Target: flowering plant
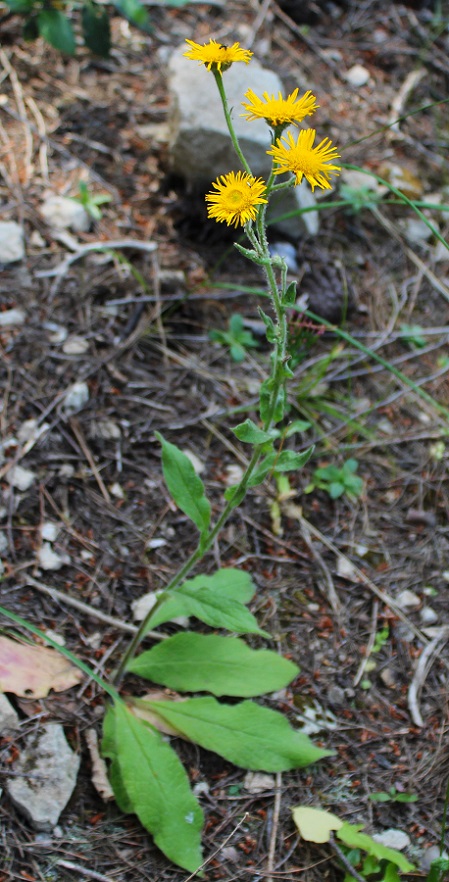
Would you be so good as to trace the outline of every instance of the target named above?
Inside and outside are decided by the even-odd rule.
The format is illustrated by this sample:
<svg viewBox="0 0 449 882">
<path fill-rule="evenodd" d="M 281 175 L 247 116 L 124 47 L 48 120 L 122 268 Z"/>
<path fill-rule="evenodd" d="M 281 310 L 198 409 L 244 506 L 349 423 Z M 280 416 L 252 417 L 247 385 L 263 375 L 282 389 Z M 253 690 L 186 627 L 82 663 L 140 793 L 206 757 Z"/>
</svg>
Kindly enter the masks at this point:
<svg viewBox="0 0 449 882">
<path fill-rule="evenodd" d="M 246 769 L 276 772 L 305 766 L 331 755 L 289 724 L 281 713 L 248 700 L 284 688 L 298 675 L 298 665 L 269 649 L 252 649 L 238 636 L 221 636 L 216 629 L 271 640 L 247 607 L 256 591 L 249 573 L 227 566 L 209 574 L 190 575 L 213 546 L 222 529 L 250 488 L 260 485 L 265 479 L 302 468 L 313 452 L 283 449 L 283 441 L 304 429 L 303 422 L 280 427 L 286 413 L 286 384 L 293 373 L 289 366 L 287 312 L 296 299 L 295 284 L 287 284 L 287 267 L 282 257 L 270 255 L 264 217 L 271 193 L 298 184 L 304 176 L 313 188 L 330 189 L 330 178 L 338 173 L 336 150 L 326 138 L 314 148 L 315 130 L 300 130 L 296 143 L 285 127 L 298 124 L 317 109 L 316 98 L 308 91 L 299 99 L 297 89 L 285 99 L 265 94 L 260 98 L 248 89 L 243 105 L 247 122 L 263 117 L 272 131 L 271 149 L 272 169 L 266 181 L 253 175 L 235 134 L 223 84 L 223 75 L 233 62 L 249 63 L 252 53 L 236 44 L 228 48 L 212 40 L 204 46 L 188 40 L 187 57 L 204 65 L 215 77 L 230 135 L 242 169 L 221 174 L 206 197 L 208 216 L 216 221 L 244 229 L 250 247 L 235 244 L 241 253 L 264 270 L 271 303 L 271 314 L 259 310 L 272 351 L 269 374 L 260 387 L 258 422 L 247 419 L 231 430 L 250 450 L 248 462 L 239 482 L 225 491 L 221 511 L 214 521 L 211 504 L 189 458 L 178 447 L 156 432 L 162 451 L 162 467 L 167 488 L 175 504 L 192 523 L 199 537 L 195 549 L 158 597 L 129 644 L 111 681 L 105 680 L 35 628 L 30 629 L 71 659 L 106 692 L 110 700 L 104 721 L 102 751 L 109 760 L 109 779 L 121 810 L 135 813 L 168 859 L 194 874 L 202 867 L 201 838 L 204 815 L 178 755 L 160 732 L 189 740 Z M 176 691 L 172 697 L 120 695 L 122 680 L 129 673 Z M 194 617 L 212 629 L 212 633 L 181 632 L 171 636 L 154 630 L 180 616 Z M 143 638 L 152 637 L 154 646 L 138 654 Z M 231 703 L 217 701 L 223 696 L 244 700 Z M 180 698 L 179 692 L 209 694 Z M 278 176 L 287 173 L 290 178 L 279 183 Z M 27 624 L 2 609 L 11 619 Z"/>
</svg>

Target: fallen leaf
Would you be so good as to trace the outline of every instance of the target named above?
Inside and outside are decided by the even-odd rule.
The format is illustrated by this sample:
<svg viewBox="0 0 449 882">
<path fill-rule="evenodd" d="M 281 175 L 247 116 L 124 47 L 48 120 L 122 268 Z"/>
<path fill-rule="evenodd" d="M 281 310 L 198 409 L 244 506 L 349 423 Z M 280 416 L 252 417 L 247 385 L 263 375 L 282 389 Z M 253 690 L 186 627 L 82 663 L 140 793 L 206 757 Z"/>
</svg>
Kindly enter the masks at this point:
<svg viewBox="0 0 449 882">
<path fill-rule="evenodd" d="M 0 637 L 0 692 L 9 692 L 25 698 L 41 698 L 46 697 L 52 688 L 56 693 L 66 690 L 79 683 L 84 675 L 63 656 L 57 652 L 48 648 L 20 643 L 5 637 Z"/>
<path fill-rule="evenodd" d="M 106 763 L 100 755 L 98 745 L 98 738 L 95 729 L 91 728 L 85 731 L 84 735 L 89 752 L 91 761 L 91 779 L 95 788 L 104 801 L 109 801 L 116 798 L 109 782 Z"/>
<path fill-rule="evenodd" d="M 303 806 L 297 806 L 292 810 L 293 818 L 302 838 L 307 841 L 318 843 L 324 843 L 329 841 L 331 832 L 338 830 L 343 826 L 343 822 L 334 814 L 324 810 Z"/>
</svg>

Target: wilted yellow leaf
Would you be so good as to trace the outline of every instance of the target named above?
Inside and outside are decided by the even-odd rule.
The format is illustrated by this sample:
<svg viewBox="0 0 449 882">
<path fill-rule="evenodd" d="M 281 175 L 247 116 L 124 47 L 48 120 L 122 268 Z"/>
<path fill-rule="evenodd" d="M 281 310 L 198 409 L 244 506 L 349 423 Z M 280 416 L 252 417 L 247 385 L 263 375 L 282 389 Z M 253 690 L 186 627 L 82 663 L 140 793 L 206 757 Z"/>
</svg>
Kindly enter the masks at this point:
<svg viewBox="0 0 449 882">
<path fill-rule="evenodd" d="M 303 806 L 298 806 L 292 809 L 293 818 L 302 838 L 307 841 L 311 841 L 317 843 L 324 843 L 329 841 L 331 831 L 339 830 L 343 826 L 343 822 L 334 814 L 324 810 Z"/>
<path fill-rule="evenodd" d="M 51 689 L 57 692 L 67 690 L 80 682 L 83 677 L 82 672 L 56 651 L 45 647 L 23 644 L 5 637 L 0 637 L 0 692 L 10 692 L 18 696 L 29 698 L 45 698 Z"/>
</svg>

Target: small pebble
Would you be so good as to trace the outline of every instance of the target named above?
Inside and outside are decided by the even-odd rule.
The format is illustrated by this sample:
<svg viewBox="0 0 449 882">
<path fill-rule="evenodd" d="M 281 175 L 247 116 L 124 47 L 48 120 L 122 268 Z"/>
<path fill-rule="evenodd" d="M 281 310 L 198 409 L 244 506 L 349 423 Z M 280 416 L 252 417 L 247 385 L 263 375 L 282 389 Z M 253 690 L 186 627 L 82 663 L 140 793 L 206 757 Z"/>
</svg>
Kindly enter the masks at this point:
<svg viewBox="0 0 449 882">
<path fill-rule="evenodd" d="M 6 265 L 12 263 L 22 260 L 25 256 L 24 239 L 24 235 L 23 228 L 17 223 L 13 221 L 2 221 L 0 224 L 0 264 Z"/>
<path fill-rule="evenodd" d="M 395 601 L 398 607 L 403 610 L 412 609 L 416 608 L 420 606 L 421 602 L 420 598 L 413 592 L 407 589 L 405 589 L 396 597 Z"/>
<path fill-rule="evenodd" d="M 424 625 L 430 625 L 435 624 L 438 620 L 438 615 L 432 607 L 428 606 L 424 606 L 420 612 L 420 616 L 421 620 Z"/>
<path fill-rule="evenodd" d="M 89 401 L 89 388 L 85 382 L 76 382 L 68 388 L 64 398 L 62 407 L 66 416 L 69 416 L 80 411 L 84 405 Z"/>
<path fill-rule="evenodd" d="M 50 195 L 41 205 L 40 212 L 45 221 L 52 227 L 58 230 L 69 229 L 75 232 L 86 232 L 90 229 L 91 221 L 89 216 L 82 205 L 73 199 L 56 195 Z"/>
<path fill-rule="evenodd" d="M 42 524 L 41 531 L 41 535 L 42 539 L 50 543 L 55 541 L 59 532 L 59 526 L 53 522 L 47 521 Z"/>
<path fill-rule="evenodd" d="M 410 846 L 411 842 L 410 838 L 403 830 L 391 828 L 380 833 L 374 834 L 372 838 L 377 842 L 387 847 L 401 851 Z"/>
<path fill-rule="evenodd" d="M 19 465 L 14 465 L 6 475 L 6 479 L 11 486 L 21 491 L 25 491 L 30 488 L 36 479 L 37 475 L 33 472 Z"/>
<path fill-rule="evenodd" d="M 244 787 L 246 791 L 252 794 L 256 794 L 274 789 L 275 785 L 275 779 L 273 775 L 256 772 L 248 772 L 244 779 Z"/>
<path fill-rule="evenodd" d="M 0 327 L 5 328 L 15 326 L 19 326 L 23 324 L 25 320 L 26 316 L 25 312 L 23 310 L 15 308 L 14 308 L 0 312 Z"/>
<path fill-rule="evenodd" d="M 348 70 L 345 76 L 346 81 L 351 85 L 355 87 L 361 87 L 367 84 L 370 78 L 370 74 L 368 70 L 361 65 L 357 64 Z"/>
<path fill-rule="evenodd" d="M 78 336 L 74 336 L 67 339 L 64 343 L 62 348 L 64 353 L 70 355 L 80 355 L 86 353 L 89 348 L 89 344 L 86 339 Z"/>
<path fill-rule="evenodd" d="M 70 564 L 70 558 L 66 555 L 60 555 L 53 551 L 52 547 L 48 542 L 44 542 L 38 553 L 38 561 L 39 565 L 43 570 L 50 571 L 56 571 L 60 569 L 65 565 Z"/>
</svg>

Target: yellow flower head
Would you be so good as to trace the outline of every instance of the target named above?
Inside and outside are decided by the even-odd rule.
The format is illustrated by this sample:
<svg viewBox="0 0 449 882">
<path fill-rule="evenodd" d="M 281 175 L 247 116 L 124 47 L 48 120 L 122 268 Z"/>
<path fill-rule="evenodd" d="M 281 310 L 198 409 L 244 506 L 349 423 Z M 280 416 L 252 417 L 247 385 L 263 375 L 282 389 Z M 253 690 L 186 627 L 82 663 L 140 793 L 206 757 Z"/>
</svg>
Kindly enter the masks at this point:
<svg viewBox="0 0 449 882">
<path fill-rule="evenodd" d="M 243 226 L 247 223 L 256 219 L 258 206 L 269 201 L 265 198 L 266 184 L 262 179 L 257 179 L 240 170 L 237 173 L 231 172 L 218 178 L 212 185 L 217 192 L 209 192 L 205 198 L 209 204 L 207 208 L 209 218 L 213 218 L 219 222 L 224 222 L 228 225 Z"/>
<path fill-rule="evenodd" d="M 192 49 L 184 53 L 187 58 L 198 61 L 206 66 L 207 70 L 217 71 L 219 73 L 229 68 L 233 62 L 243 62 L 248 64 L 253 54 L 250 50 L 246 50 L 241 48 L 238 42 L 229 47 L 219 43 L 212 39 L 206 44 L 199 44 L 187 39 L 186 41 Z"/>
<path fill-rule="evenodd" d="M 317 131 L 310 129 L 300 131 L 296 142 L 290 132 L 277 141 L 276 145 L 266 152 L 273 157 L 278 166 L 273 169 L 275 174 L 291 172 L 296 176 L 296 184 L 300 184 L 304 176 L 314 191 L 316 186 L 322 189 L 332 189 L 329 180 L 332 175 L 338 175 L 340 171 L 340 166 L 331 164 L 339 155 L 336 148 L 328 138 L 323 139 L 316 147 L 313 146 Z"/>
<path fill-rule="evenodd" d="M 258 97 L 250 88 L 245 94 L 248 103 L 242 102 L 243 106 L 248 113 L 242 114 L 247 120 L 264 119 L 274 129 L 292 124 L 296 125 L 308 115 L 312 115 L 318 107 L 315 96 L 308 90 L 299 100 L 297 87 L 287 98 L 283 98 L 279 91 L 278 98 L 265 92 L 263 94 L 263 99 Z"/>
</svg>

